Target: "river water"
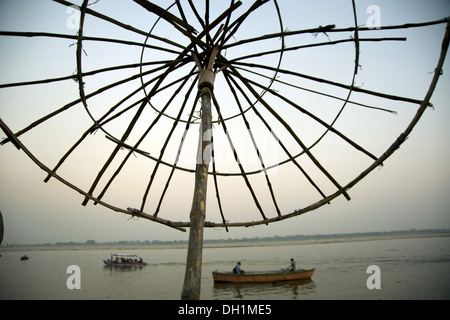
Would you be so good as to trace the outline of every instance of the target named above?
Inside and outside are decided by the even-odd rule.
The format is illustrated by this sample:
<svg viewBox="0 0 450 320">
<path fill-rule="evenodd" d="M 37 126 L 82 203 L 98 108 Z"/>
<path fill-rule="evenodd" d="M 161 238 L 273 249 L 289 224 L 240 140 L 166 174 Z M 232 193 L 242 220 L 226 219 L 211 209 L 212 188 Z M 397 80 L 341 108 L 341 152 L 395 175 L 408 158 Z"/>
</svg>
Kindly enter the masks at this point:
<svg viewBox="0 0 450 320">
<path fill-rule="evenodd" d="M 450 237 L 400 239 L 317 244 L 287 245 L 256 247 L 205 248 L 203 258 L 201 300 L 326 300 L 381 299 L 388 300 L 411 299 L 450 299 Z M 111 250 L 49 250 L 25 252 L 31 258 L 27 261 L 19 261 L 23 251 L 3 251 L 0 260 L 0 299 L 88 300 L 95 299 L 120 299 L 179 300 L 184 278 L 187 249 L 146 249 L 125 251 L 138 255 L 148 262 L 147 266 L 140 268 L 110 268 L 103 265 L 102 259 L 110 257 Z M 290 258 L 295 258 L 298 268 L 316 268 L 311 281 L 244 285 L 230 284 L 214 284 L 211 273 L 215 270 L 231 271 L 237 260 L 241 261 L 244 270 L 258 271 L 279 269 L 288 266 Z M 78 278 L 69 282 L 79 284 L 80 288 L 69 289 L 68 280 L 79 274 Z M 372 284 L 379 283 L 380 289 L 368 289 L 368 278 Z M 368 266 L 378 266 L 380 272 L 368 273 Z M 68 266 L 79 266 L 79 273 L 68 272 Z"/>
</svg>

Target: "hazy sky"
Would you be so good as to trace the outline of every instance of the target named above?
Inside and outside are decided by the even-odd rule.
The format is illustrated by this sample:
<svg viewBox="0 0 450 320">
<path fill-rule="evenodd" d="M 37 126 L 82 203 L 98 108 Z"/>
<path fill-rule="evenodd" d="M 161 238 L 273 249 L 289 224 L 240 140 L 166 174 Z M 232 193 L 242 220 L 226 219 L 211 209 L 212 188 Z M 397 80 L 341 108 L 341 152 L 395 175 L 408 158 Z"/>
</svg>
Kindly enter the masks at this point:
<svg viewBox="0 0 450 320">
<path fill-rule="evenodd" d="M 449 105 L 450 71 L 448 58 L 432 101 L 434 107 L 427 110 L 409 138 L 392 157 L 349 191 L 351 202 L 342 197 L 314 211 L 273 224 L 247 228 L 206 229 L 205 238 L 232 238 L 280 235 L 382 231 L 417 228 L 450 228 L 450 151 L 448 146 L 450 110 Z M 118 213 L 92 203 L 82 206 L 83 196 L 54 179 L 44 184 L 46 173 L 10 143 L 0 147 L 0 205 L 5 227 L 4 243 L 39 243 L 63 241 L 172 240 L 186 240 L 189 235 L 160 224 Z M 427 92 L 439 55 L 445 24 L 402 30 L 360 32 L 360 38 L 406 37 L 407 41 L 361 42 L 358 73 L 354 84 L 365 89 L 421 100 Z M 76 74 L 76 40 L 44 37 L 35 38 L 0 36 L 0 84 L 62 77 Z M 314 2 L 278 0 L 283 26 L 279 21 L 275 4 L 271 1 L 249 17 L 229 43 L 265 34 L 314 28 L 331 24 L 344 28 L 354 26 L 352 2 L 348 0 Z M 379 157 L 404 130 L 417 110 L 417 105 L 399 102 L 353 93 L 350 100 L 395 111 L 397 115 L 352 104 L 348 104 L 334 127 Z M 79 84 L 72 79 L 44 84 L 0 89 L 0 118 L 15 132 L 47 114 L 79 98 Z M 77 34 L 77 12 L 53 1 L 0 0 L 0 30 Z M 22 135 L 19 139 L 50 169 L 93 123 L 79 102 L 67 111 Z M 345 84 L 351 84 L 355 60 L 354 41 L 284 52 L 281 68 Z M 450 15 L 449 0 L 357 1 L 357 22 L 359 26 L 394 25 L 438 20 Z M 86 192 L 115 146 L 101 131 L 89 135 L 58 171 L 61 176 Z M 286 85 L 282 82 L 346 98 L 348 91 L 279 73 L 272 88 L 330 124 L 344 102 Z M 83 72 L 115 66 L 150 61 L 174 59 L 175 54 L 130 45 L 92 41 L 83 41 Z M 311 151 L 343 186 L 374 162 L 332 134 L 328 134 Z M 103 199 L 114 206 L 138 208 L 155 165 L 153 160 L 134 154 Z M 152 30 L 156 18 L 132 1 L 101 0 L 88 7 L 122 22 L 178 43 L 186 44 L 186 39 L 168 23 L 160 20 Z M 292 164 L 272 168 L 269 174 L 283 215 L 321 200 L 320 196 Z M 226 220 L 232 222 L 261 220 L 261 216 L 241 177 L 218 177 Z M 188 221 L 193 189 L 193 174 L 176 171 L 158 217 L 174 221 Z M 287 120 L 298 136 L 309 146 L 324 132 L 324 127 L 267 92 L 263 98 Z M 140 147 L 157 158 L 171 128 L 187 90 L 194 83 L 191 77 L 165 113 Z M 142 84 L 138 78 L 88 99 L 89 111 L 98 118 Z M 251 171 L 261 169 L 242 119 L 228 121 L 228 128 L 245 169 Z M 145 37 L 91 16 L 86 16 L 84 36 L 121 39 L 143 44 Z M 157 116 L 177 86 L 173 86 L 152 98 L 153 110 L 148 104 L 139 122 L 126 142 L 132 146 Z M 287 159 L 254 113 L 247 112 L 258 143 L 267 149 L 262 153 L 269 165 Z M 222 124 L 215 122 L 214 127 L 217 172 L 240 172 L 234 162 Z M 84 90 L 89 94 L 111 83 L 139 74 L 138 67 L 84 77 Z M 220 53 L 230 60 L 260 51 L 278 50 L 282 44 L 280 37 L 262 42 L 232 47 Z M 238 107 L 222 75 L 216 76 L 215 91 L 224 118 L 237 114 Z M 350 39 L 353 33 L 329 33 L 286 37 L 286 48 L 308 44 Z M 277 216 L 263 174 L 252 175 L 250 180 L 268 218 Z M 153 214 L 170 171 L 167 166 L 161 165 L 144 208 L 147 213 Z M 195 159 L 198 125 L 192 124 L 178 165 L 191 168 Z M 255 105 L 293 154 L 302 151 L 261 104 Z M 328 195 L 337 190 L 304 154 L 299 161 Z M 186 125 L 183 121 L 176 127 L 163 158 L 173 164 Z M 210 176 L 206 220 L 221 222 L 213 182 Z M 135 110 L 104 126 L 109 133 L 120 139 Z M 279 62 L 279 53 L 242 61 L 274 66 Z M 211 1 L 211 22 L 228 7 L 228 1 Z M 93 194 L 98 195 L 104 184 L 121 162 L 116 160 Z M 194 64 L 176 70 L 167 83 L 189 73 Z M 117 110 L 125 108 L 145 97 L 141 90 Z M 269 83 L 268 78 L 242 71 L 247 77 L 265 85 Z M 201 26 L 183 2 L 189 22 L 199 30 Z M 182 113 L 182 120 L 187 121 L 193 102 L 189 100 Z M 248 7 L 250 2 L 245 1 L 232 17 L 240 16 Z M 251 69 L 268 77 L 273 77 L 273 71 Z M 180 51 L 179 47 L 163 44 L 165 48 Z M 148 39 L 147 45 L 159 45 L 155 39 Z M 120 161 L 127 152 L 122 149 L 117 156 Z M 241 95 L 244 110 L 249 105 Z M 154 66 L 143 67 L 143 72 L 151 70 Z M 218 113 L 213 111 L 213 120 L 218 120 Z M 167 1 L 154 1 L 164 7 Z M 150 81 L 151 74 L 142 80 Z M 179 14 L 175 7 L 170 11 Z"/>
</svg>

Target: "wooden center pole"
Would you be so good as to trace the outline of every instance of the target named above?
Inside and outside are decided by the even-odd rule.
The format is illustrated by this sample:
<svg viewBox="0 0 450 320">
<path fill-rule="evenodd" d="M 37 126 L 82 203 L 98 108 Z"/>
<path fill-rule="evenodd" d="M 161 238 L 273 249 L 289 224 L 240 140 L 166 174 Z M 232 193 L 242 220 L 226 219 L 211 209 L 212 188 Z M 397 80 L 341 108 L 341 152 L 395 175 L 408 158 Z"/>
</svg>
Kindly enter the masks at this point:
<svg viewBox="0 0 450 320">
<path fill-rule="evenodd" d="M 212 135 L 212 125 L 211 102 L 215 76 L 212 68 L 217 52 L 215 48 L 211 55 L 208 67 L 200 71 L 198 87 L 200 91 L 201 107 L 201 119 L 200 140 L 196 168 L 194 193 L 190 216 L 190 230 L 184 283 L 181 296 L 182 300 L 196 300 L 200 299 L 202 258 L 203 242 L 203 235 L 204 223 L 206 215 L 206 200 L 207 190 L 208 170 L 211 160 L 211 150 L 210 146 Z"/>
</svg>

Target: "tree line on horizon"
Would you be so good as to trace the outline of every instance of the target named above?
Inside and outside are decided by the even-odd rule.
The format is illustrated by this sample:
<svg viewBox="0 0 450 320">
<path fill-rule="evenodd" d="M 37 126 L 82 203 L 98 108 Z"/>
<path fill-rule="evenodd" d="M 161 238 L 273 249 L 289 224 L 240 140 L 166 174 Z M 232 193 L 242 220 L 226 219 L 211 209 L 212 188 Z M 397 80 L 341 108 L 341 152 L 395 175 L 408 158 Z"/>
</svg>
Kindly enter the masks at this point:
<svg viewBox="0 0 450 320">
<path fill-rule="evenodd" d="M 373 236 L 390 236 L 411 234 L 440 233 L 449 232 L 449 229 L 411 229 L 407 230 L 390 231 L 374 232 L 358 232 L 352 233 L 330 234 L 295 235 L 259 237 L 248 238 L 246 237 L 242 238 L 212 239 L 205 239 L 204 244 L 213 243 L 229 243 L 252 242 L 283 241 L 306 240 L 312 240 L 342 238 L 370 237 Z M 189 240 L 123 240 L 111 242 L 97 242 L 94 240 L 88 240 L 85 242 L 76 242 L 72 241 L 38 244 L 4 244 L 4 247 L 13 246 L 71 246 L 118 245 L 163 245 L 170 244 L 174 245 L 179 244 L 187 244 Z"/>
</svg>

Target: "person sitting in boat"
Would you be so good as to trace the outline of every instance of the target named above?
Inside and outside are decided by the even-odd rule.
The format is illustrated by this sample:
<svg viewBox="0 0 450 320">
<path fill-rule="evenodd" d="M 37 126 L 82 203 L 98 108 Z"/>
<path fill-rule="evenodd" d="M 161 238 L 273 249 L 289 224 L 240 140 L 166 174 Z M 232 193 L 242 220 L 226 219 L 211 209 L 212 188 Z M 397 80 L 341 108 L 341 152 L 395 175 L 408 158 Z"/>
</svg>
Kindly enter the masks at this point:
<svg viewBox="0 0 450 320">
<path fill-rule="evenodd" d="M 293 272 L 294 271 L 296 270 L 296 264 L 293 258 L 291 258 L 290 263 L 289 271 Z"/>
<path fill-rule="evenodd" d="M 233 273 L 242 274 L 246 273 L 244 272 L 246 271 L 242 270 L 241 266 L 241 262 L 237 262 L 237 264 L 233 269 Z"/>
</svg>

